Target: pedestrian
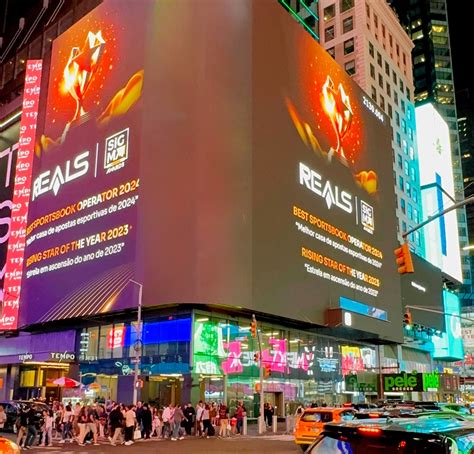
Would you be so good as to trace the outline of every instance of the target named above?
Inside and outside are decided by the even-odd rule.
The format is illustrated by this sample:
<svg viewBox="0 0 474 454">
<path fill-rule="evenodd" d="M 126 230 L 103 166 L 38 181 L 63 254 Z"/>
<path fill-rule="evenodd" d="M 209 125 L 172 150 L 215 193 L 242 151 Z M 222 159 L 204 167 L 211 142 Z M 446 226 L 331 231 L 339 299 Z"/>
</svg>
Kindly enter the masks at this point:
<svg viewBox="0 0 474 454">
<path fill-rule="evenodd" d="M 142 408 L 141 410 L 142 434 L 142 438 L 149 439 L 152 431 L 152 426 L 153 420 L 152 413 L 147 403 L 145 403 Z"/>
<path fill-rule="evenodd" d="M 188 403 L 185 409 L 184 410 L 184 414 L 186 418 L 185 430 L 187 435 L 191 435 L 193 424 L 194 426 L 195 420 L 196 412 L 192 404 L 193 403 Z"/>
<path fill-rule="evenodd" d="M 143 405 L 141 401 L 138 401 L 136 405 L 135 411 L 136 415 L 138 429 L 142 434 L 142 439 L 143 437 L 143 432 L 144 434 L 143 427 L 142 415 L 143 413 Z"/>
<path fill-rule="evenodd" d="M 80 403 L 78 401 L 75 405 L 74 409 L 73 426 L 73 434 L 77 437 L 79 436 L 80 432 L 79 423 L 79 419 L 82 408 Z"/>
<path fill-rule="evenodd" d="M 77 417 L 77 423 L 79 431 L 79 436 L 78 434 L 77 441 L 79 446 L 84 446 L 84 441 L 87 434 L 87 422 L 88 418 L 87 411 L 85 407 L 81 407 L 79 414 Z"/>
<path fill-rule="evenodd" d="M 117 442 L 123 443 L 123 439 L 122 432 L 124 424 L 124 417 L 120 408 L 119 404 L 114 404 L 113 408 L 109 415 L 109 420 L 111 431 L 111 437 L 108 438 L 112 446 L 116 446 Z"/>
<path fill-rule="evenodd" d="M 227 407 L 224 402 L 220 404 L 218 412 L 220 424 L 219 436 L 222 437 L 226 437 L 227 435 L 227 427 L 229 423 L 228 418 L 228 411 Z"/>
<path fill-rule="evenodd" d="M 68 404 L 65 408 L 62 414 L 62 440 L 58 443 L 64 444 L 68 439 L 70 442 L 73 440 L 72 427 L 72 422 L 74 418 L 74 414 L 73 413 L 70 405 Z"/>
<path fill-rule="evenodd" d="M 239 402 L 236 412 L 235 417 L 236 415 L 236 428 L 238 435 L 242 435 L 243 422 L 244 418 L 246 415 L 246 409 L 242 402 Z"/>
<path fill-rule="evenodd" d="M 211 424 L 210 413 L 210 406 L 206 403 L 204 407 L 204 409 L 202 413 L 203 433 L 202 437 L 206 436 L 208 439 L 212 434 Z"/>
<path fill-rule="evenodd" d="M 212 402 L 210 407 L 210 411 L 211 425 L 216 426 L 217 426 L 217 415 L 218 417 L 217 407 L 215 402 Z"/>
<path fill-rule="evenodd" d="M 92 407 L 88 407 L 87 410 L 87 432 L 91 432 L 93 437 L 93 444 L 97 446 L 98 444 L 97 438 L 98 436 L 98 414 L 96 409 L 96 405 L 95 403 Z"/>
<path fill-rule="evenodd" d="M 47 446 L 53 446 L 52 439 L 52 434 L 54 419 L 52 415 L 52 411 L 50 410 L 44 410 L 43 413 L 42 439 L 41 445 L 39 446 L 45 447 L 46 445 L 46 438 L 48 442 Z"/>
<path fill-rule="evenodd" d="M 0 405 L 0 430 L 1 432 L 4 428 L 7 421 L 7 416 L 2 405 Z"/>
<path fill-rule="evenodd" d="M 28 422 L 28 416 L 26 408 L 21 408 L 19 411 L 16 423 L 17 429 L 17 438 L 16 443 L 21 447 L 25 447 L 26 441 L 27 430 Z"/>
<path fill-rule="evenodd" d="M 125 445 L 129 446 L 133 444 L 134 432 L 135 427 L 137 423 L 136 418 L 136 414 L 134 410 L 132 405 L 129 405 L 125 414 Z"/>
<path fill-rule="evenodd" d="M 33 406 L 30 406 L 27 411 L 26 413 L 27 423 L 27 434 L 26 439 L 24 445 L 25 448 L 28 449 L 33 445 L 37 434 L 37 431 L 35 423 L 36 416 L 35 413 Z"/>
<path fill-rule="evenodd" d="M 199 401 L 197 406 L 196 409 L 196 416 L 195 435 L 198 436 L 202 436 L 203 432 L 203 421 L 204 403 L 201 401 Z"/>
<path fill-rule="evenodd" d="M 171 439 L 173 441 L 180 440 L 184 439 L 184 436 L 180 435 L 180 432 L 181 424 L 185 419 L 184 413 L 183 412 L 180 406 L 176 406 L 174 410 L 173 417 L 173 435 Z"/>
<path fill-rule="evenodd" d="M 173 404 L 169 404 L 164 410 L 162 415 L 163 425 L 162 437 L 167 438 L 171 436 L 172 432 L 172 426 L 171 428 L 172 423 L 174 410 L 174 406 Z"/>
</svg>

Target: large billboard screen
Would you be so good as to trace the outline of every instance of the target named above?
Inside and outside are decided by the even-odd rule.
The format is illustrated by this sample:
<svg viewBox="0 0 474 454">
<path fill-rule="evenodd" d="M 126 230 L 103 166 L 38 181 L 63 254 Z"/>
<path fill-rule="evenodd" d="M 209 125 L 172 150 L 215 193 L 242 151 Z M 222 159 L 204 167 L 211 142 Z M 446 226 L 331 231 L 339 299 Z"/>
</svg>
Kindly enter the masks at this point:
<svg viewBox="0 0 474 454">
<path fill-rule="evenodd" d="M 104 312 L 120 308 L 131 294 L 129 279 L 133 276 L 135 257 L 135 236 L 139 187 L 139 158 L 141 130 L 141 97 L 143 81 L 145 19 L 148 2 L 132 5 L 128 2 L 115 2 L 116 8 L 101 5 L 54 41 L 52 53 L 44 126 L 37 142 L 26 241 L 23 300 L 27 301 L 27 308 L 22 313 L 23 324 Z"/>
<path fill-rule="evenodd" d="M 265 12 L 263 5 L 256 1 L 255 10 L 258 15 L 256 35 L 253 51 L 254 73 L 254 149 L 253 170 L 254 262 L 255 300 L 269 308 L 273 305 L 285 308 L 285 312 L 302 319 L 321 320 L 326 309 L 341 307 L 341 302 L 347 299 L 372 307 L 371 315 L 352 315 L 352 328 L 394 336 L 401 325 L 400 286 L 394 267 L 393 250 L 396 245 L 396 228 L 394 186 L 391 153 L 391 133 L 390 120 L 331 57 L 325 50 L 278 8 Z M 272 36 L 272 46 L 268 46 L 268 36 Z"/>
<path fill-rule="evenodd" d="M 395 267 L 396 226 L 391 154 L 391 131 L 388 118 L 313 39 L 274 1 L 217 2 L 206 0 L 180 8 L 168 2 L 138 2 L 156 6 L 152 12 L 127 2 L 106 2 L 55 42 L 49 89 L 45 131 L 35 169 L 36 184 L 30 212 L 26 263 L 27 285 L 24 294 L 30 308 L 26 320 L 31 323 L 122 309 L 136 304 L 129 278 L 143 283 L 144 304 L 202 303 L 244 308 L 324 325 L 325 311 L 348 300 L 371 309 L 370 315 L 354 314 L 354 328 L 390 339 L 399 339 L 401 332 L 400 284 Z M 85 93 L 75 82 L 78 70 L 88 86 Z M 143 24 L 149 24 L 149 36 L 145 40 Z M 146 75 L 141 97 L 141 83 L 143 67 Z"/>
<path fill-rule="evenodd" d="M 427 218 L 447 208 L 455 203 L 455 197 L 449 127 L 431 103 L 416 107 L 417 139 L 419 154 L 420 184 L 422 191 L 423 215 Z M 459 241 L 457 217 L 455 210 L 424 226 L 425 238 L 426 260 L 439 268 L 446 274 L 460 282 L 463 280 L 462 274 Z"/>
</svg>

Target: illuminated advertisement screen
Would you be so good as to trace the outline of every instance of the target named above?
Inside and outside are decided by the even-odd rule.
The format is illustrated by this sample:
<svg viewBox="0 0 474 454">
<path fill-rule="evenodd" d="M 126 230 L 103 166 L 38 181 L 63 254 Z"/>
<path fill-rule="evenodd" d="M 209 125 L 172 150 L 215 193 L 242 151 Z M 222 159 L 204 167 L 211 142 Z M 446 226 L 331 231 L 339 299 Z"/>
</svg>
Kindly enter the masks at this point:
<svg viewBox="0 0 474 454">
<path fill-rule="evenodd" d="M 449 128 L 447 124 L 436 110 L 432 104 L 426 104 L 415 108 L 416 121 L 418 130 L 417 137 L 419 154 L 420 184 L 422 191 L 423 214 L 425 218 L 442 211 L 455 203 L 455 197 Z M 446 274 L 460 282 L 463 280 L 462 275 L 458 229 L 457 216 L 456 211 L 452 211 L 425 226 L 426 260 L 439 268 Z"/>
<path fill-rule="evenodd" d="M 148 2 L 140 2 L 139 6 L 119 1 L 112 9 L 108 3 L 100 6 L 55 40 L 53 46 L 44 124 L 36 144 L 30 210 L 28 221 L 24 269 L 25 289 L 21 297 L 28 302 L 28 309 L 22 312 L 23 323 L 28 323 L 73 317 L 113 310 L 136 303 L 129 279 L 133 276 L 139 183 L 139 169 L 141 102 L 144 73 L 144 22 Z"/>
<path fill-rule="evenodd" d="M 460 314 L 461 316 L 460 301 L 457 295 L 446 290 L 443 290 L 443 299 L 446 330 L 441 336 L 433 336 L 434 352 L 433 357 L 436 359 L 441 359 L 450 361 L 463 360 L 464 358 L 464 350 Z"/>
<path fill-rule="evenodd" d="M 381 313 L 381 318 L 353 314 L 353 328 L 379 333 L 383 336 L 395 336 L 400 326 L 400 290 L 394 267 L 393 249 L 396 245 L 396 227 L 390 120 L 369 97 L 362 91 L 318 43 L 292 21 L 291 17 L 276 8 L 270 14 L 272 20 L 266 20 L 258 2 L 255 8 L 260 21 L 254 49 L 254 121 L 255 125 L 253 171 L 255 297 L 268 308 L 276 305 L 286 313 L 312 321 L 321 320 L 325 310 L 351 299 L 353 307 L 369 307 L 371 313 Z M 273 46 L 269 46 L 265 36 L 272 36 Z"/>
</svg>

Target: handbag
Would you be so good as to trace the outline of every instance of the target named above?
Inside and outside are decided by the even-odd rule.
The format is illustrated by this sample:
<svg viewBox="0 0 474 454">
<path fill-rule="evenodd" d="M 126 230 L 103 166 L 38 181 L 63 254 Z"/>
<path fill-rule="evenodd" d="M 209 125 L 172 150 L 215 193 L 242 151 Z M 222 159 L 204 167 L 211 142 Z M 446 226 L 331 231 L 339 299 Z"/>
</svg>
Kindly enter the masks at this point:
<svg viewBox="0 0 474 454">
<path fill-rule="evenodd" d="M 140 429 L 136 429 L 134 432 L 134 440 L 138 440 L 142 438 L 141 430 Z"/>
</svg>

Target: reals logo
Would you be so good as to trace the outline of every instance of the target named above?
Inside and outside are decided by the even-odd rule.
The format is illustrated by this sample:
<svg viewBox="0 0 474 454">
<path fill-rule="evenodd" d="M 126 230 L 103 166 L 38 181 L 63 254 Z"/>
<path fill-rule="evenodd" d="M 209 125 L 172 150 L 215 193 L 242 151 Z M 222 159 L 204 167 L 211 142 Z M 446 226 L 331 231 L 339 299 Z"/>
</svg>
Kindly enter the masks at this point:
<svg viewBox="0 0 474 454">
<path fill-rule="evenodd" d="M 34 180 L 33 189 L 32 200 L 50 191 L 57 195 L 61 186 L 81 177 L 87 173 L 89 169 L 89 151 L 86 151 L 76 156 L 73 160 L 68 160 L 62 165 L 57 165 L 53 171 L 49 170 L 42 173 Z"/>
<path fill-rule="evenodd" d="M 105 145 L 104 168 L 107 174 L 120 169 L 125 166 L 125 162 L 128 158 L 129 127 L 128 128 L 109 137 L 105 141 Z"/>
<path fill-rule="evenodd" d="M 361 212 L 361 222 L 363 227 L 368 233 L 373 234 L 374 232 L 375 227 L 374 222 L 374 208 L 362 200 L 361 201 L 361 206 L 360 204 Z"/>
<path fill-rule="evenodd" d="M 351 213 L 353 212 L 352 195 L 344 190 L 341 191 L 339 187 L 335 185 L 328 180 L 324 181 L 322 176 L 302 163 L 299 163 L 299 181 L 301 185 L 305 186 L 320 197 L 324 198 L 329 210 L 334 205 L 346 212 Z"/>
</svg>

